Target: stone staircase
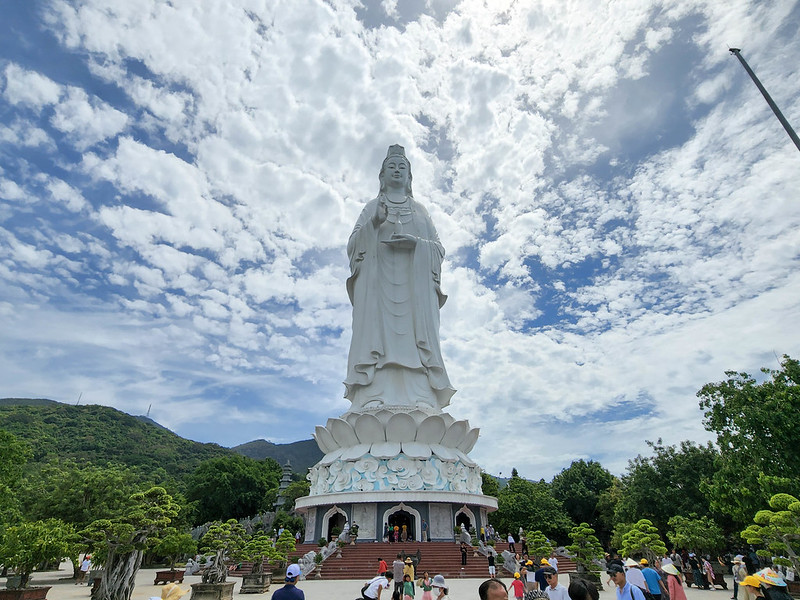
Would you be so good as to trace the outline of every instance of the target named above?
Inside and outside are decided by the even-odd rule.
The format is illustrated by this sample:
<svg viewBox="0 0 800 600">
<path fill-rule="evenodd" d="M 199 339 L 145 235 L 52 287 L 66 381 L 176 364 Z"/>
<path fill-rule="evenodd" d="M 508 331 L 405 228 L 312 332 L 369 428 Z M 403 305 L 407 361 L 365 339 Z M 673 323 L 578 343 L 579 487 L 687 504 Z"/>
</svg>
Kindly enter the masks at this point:
<svg viewBox="0 0 800 600">
<path fill-rule="evenodd" d="M 422 558 L 417 568 L 417 576 L 427 570 L 430 575 L 441 574 L 446 578 L 488 578 L 488 562 L 486 557 L 480 554 L 473 556 L 473 552 L 468 552 L 467 565 L 462 568 L 460 546 L 452 542 L 439 542 L 375 543 L 366 542 L 342 547 L 341 558 L 332 555 L 322 563 L 322 579 L 336 580 L 359 579 L 366 580 L 377 574 L 378 559 L 383 558 L 390 567 L 397 554 L 404 551 L 408 555 L 415 555 L 419 548 Z M 574 561 L 559 556 L 559 573 L 565 573 L 576 570 Z M 318 551 L 316 545 L 304 544 L 298 546 L 292 557 L 299 557 L 311 550 Z M 506 578 L 514 575 L 502 570 L 498 561 L 497 573 L 499 577 Z M 507 543 L 496 545 L 498 552 L 508 549 Z M 308 576 L 316 578 L 316 571 Z"/>
</svg>

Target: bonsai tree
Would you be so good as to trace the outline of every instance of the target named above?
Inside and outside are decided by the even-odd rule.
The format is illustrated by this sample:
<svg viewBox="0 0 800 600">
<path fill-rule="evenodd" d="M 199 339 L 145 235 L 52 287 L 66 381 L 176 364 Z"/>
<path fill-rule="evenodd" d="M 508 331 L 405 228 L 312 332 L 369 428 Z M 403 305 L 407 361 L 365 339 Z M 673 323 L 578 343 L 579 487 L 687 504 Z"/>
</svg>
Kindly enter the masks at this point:
<svg viewBox="0 0 800 600">
<path fill-rule="evenodd" d="M 285 567 L 290 553 L 296 551 L 295 539 L 290 530 L 284 530 L 284 531 L 275 542 L 275 559 L 278 563 L 278 567 L 282 569 Z"/>
<path fill-rule="evenodd" d="M 234 519 L 230 519 L 224 523 L 218 522 L 212 523 L 208 530 L 200 540 L 201 551 L 212 553 L 211 565 L 203 574 L 202 583 L 225 583 L 227 575 L 227 570 L 225 564 L 226 557 L 240 555 L 246 540 L 246 530 Z"/>
<path fill-rule="evenodd" d="M 538 563 L 542 558 L 546 559 L 550 557 L 553 551 L 554 547 L 553 543 L 546 537 L 542 531 L 538 530 L 526 532 L 526 538 L 528 546 L 529 555 L 535 557 L 535 562 Z"/>
<path fill-rule="evenodd" d="M 20 588 L 27 588 L 31 573 L 39 564 L 49 561 L 59 561 L 64 557 L 69 555 L 77 538 L 72 526 L 57 519 L 49 519 L 30 522 L 25 522 L 8 528 L 4 531 L 0 548 L 0 562 L 6 566 L 13 568 L 20 577 Z"/>
<path fill-rule="evenodd" d="M 773 562 L 777 564 L 793 568 L 796 572 L 800 572 L 800 515 L 800 501 L 794 496 L 785 493 L 781 493 L 772 496 L 769 502 L 770 507 L 774 510 L 759 510 L 754 517 L 754 523 L 748 526 L 741 534 L 748 544 L 763 545 L 767 548 L 756 551 L 758 555 L 768 557 L 777 555 Z"/>
<path fill-rule="evenodd" d="M 573 544 L 566 546 L 566 550 L 572 554 L 577 564 L 578 572 L 599 573 L 601 568 L 595 561 L 603 558 L 604 554 L 603 549 L 598 539 L 595 535 L 594 529 L 584 522 L 572 528 L 570 535 Z"/>
<path fill-rule="evenodd" d="M 351 544 L 355 544 L 356 541 L 358 536 L 359 527 L 358 525 L 354 523 L 351 527 L 349 533 L 351 541 Z"/>
<path fill-rule="evenodd" d="M 252 536 L 242 547 L 240 553 L 241 559 L 253 562 L 251 574 L 260 575 L 264 574 L 264 559 L 271 561 L 278 560 L 280 556 L 275 547 L 271 539 L 263 533 Z"/>
<path fill-rule="evenodd" d="M 179 555 L 188 554 L 194 555 L 197 551 L 197 543 L 189 533 L 179 533 L 175 528 L 169 527 L 165 532 L 163 536 L 154 548 L 154 552 L 160 556 L 164 556 L 168 558 L 170 571 L 174 571 L 174 565 Z"/>
<path fill-rule="evenodd" d="M 154 547 L 159 542 L 159 537 L 179 511 L 179 507 L 162 487 L 153 487 L 145 492 L 138 492 L 131 495 L 127 505 L 120 516 L 112 519 L 100 519 L 93 522 L 85 529 L 79 533 L 91 547 L 93 556 L 106 565 L 97 591 L 93 595 L 93 600 L 130 600 L 134 588 L 136 575 L 141 565 L 144 552 Z"/>
<path fill-rule="evenodd" d="M 667 549 L 660 537 L 658 530 L 649 519 L 641 519 L 623 536 L 621 552 L 624 557 L 642 557 L 647 559 L 651 564 L 666 553 Z"/>
</svg>

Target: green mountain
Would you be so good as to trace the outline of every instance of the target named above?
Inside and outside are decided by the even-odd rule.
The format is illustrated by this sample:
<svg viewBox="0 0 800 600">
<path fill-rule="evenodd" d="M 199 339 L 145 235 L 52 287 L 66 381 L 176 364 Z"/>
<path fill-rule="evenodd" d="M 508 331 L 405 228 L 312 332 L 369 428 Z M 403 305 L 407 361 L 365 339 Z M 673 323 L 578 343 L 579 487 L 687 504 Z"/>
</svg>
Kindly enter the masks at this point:
<svg viewBox="0 0 800 600">
<path fill-rule="evenodd" d="M 324 456 L 313 439 L 300 441 L 287 444 L 275 444 L 266 440 L 260 439 L 233 447 L 233 451 L 248 457 L 260 460 L 268 457 L 274 459 L 282 466 L 288 462 L 294 472 L 304 475 L 309 467 L 313 466 Z"/>
<path fill-rule="evenodd" d="M 305 475 L 307 469 L 323 456 L 312 439 L 288 444 L 274 444 L 264 440 L 257 440 L 229 449 L 216 444 L 200 443 L 183 438 L 146 416 L 133 416 L 110 407 L 95 405 L 69 405 L 45 399 L 0 398 L 0 429 L 10 432 L 32 447 L 34 463 L 57 457 L 63 459 L 88 460 L 94 463 L 113 462 L 150 469 L 162 468 L 173 477 L 182 478 L 193 470 L 202 461 L 236 452 L 254 459 L 274 458 L 281 466 L 289 462 L 295 472 Z"/>
<path fill-rule="evenodd" d="M 13 434 L 28 444 L 33 452 L 32 461 L 38 462 L 57 457 L 63 459 L 86 460 L 96 463 L 113 462 L 150 469 L 162 468 L 170 475 L 181 478 L 192 471 L 201 461 L 220 456 L 229 455 L 232 451 L 216 444 L 205 444 L 187 440 L 164 428 L 144 421 L 113 408 L 95 405 L 70 405 L 49 401 L 36 401 L 9 399 L 0 399 L 0 428 Z"/>
</svg>

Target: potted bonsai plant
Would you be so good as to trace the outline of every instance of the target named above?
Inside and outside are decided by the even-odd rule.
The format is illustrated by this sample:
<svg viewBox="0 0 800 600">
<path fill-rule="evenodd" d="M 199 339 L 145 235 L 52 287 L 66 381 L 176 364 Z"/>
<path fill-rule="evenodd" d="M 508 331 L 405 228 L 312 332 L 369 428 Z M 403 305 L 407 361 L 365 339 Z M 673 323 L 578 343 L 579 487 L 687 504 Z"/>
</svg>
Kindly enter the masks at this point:
<svg viewBox="0 0 800 600">
<path fill-rule="evenodd" d="M 192 584 L 192 600 L 232 600 L 234 583 L 226 581 L 227 573 L 226 558 L 240 553 L 246 539 L 246 533 L 243 527 L 233 518 L 224 523 L 214 522 L 200 540 L 201 551 L 212 553 L 211 564 L 203 573 L 201 583 Z"/>
<path fill-rule="evenodd" d="M 160 583 L 178 582 L 182 583 L 185 575 L 184 570 L 175 570 L 175 563 L 178 557 L 183 554 L 195 554 L 197 550 L 197 544 L 193 539 L 189 533 L 180 533 L 174 528 L 171 527 L 166 530 L 164 535 L 157 544 L 154 549 L 155 553 L 159 555 L 168 557 L 169 563 L 169 570 L 161 571 L 157 571 L 155 576 L 154 585 Z"/>
<path fill-rule="evenodd" d="M 336 541 L 341 533 L 341 528 L 339 527 L 333 527 L 331 530 L 331 541 Z"/>
<path fill-rule="evenodd" d="M 358 535 L 359 527 L 358 525 L 354 523 L 351 527 L 349 532 L 351 545 L 355 545 Z"/>
<path fill-rule="evenodd" d="M 275 542 L 275 553 L 273 559 L 275 563 L 275 573 L 283 579 L 283 570 L 286 568 L 289 555 L 296 550 L 296 546 L 295 539 L 291 532 L 287 529 L 281 534 Z"/>
<path fill-rule="evenodd" d="M 570 580 L 575 578 L 585 580 L 595 585 L 601 592 L 602 586 L 600 575 L 600 566 L 596 561 L 602 558 L 604 554 L 603 549 L 594 531 L 586 522 L 572 528 L 570 535 L 572 543 L 565 548 L 575 559 L 577 567 L 577 573 L 570 573 Z"/>
<path fill-rule="evenodd" d="M 0 544 L 0 563 L 12 568 L 19 577 L 18 589 L 8 589 L 0 590 L 0 600 L 38 600 L 46 598 L 50 586 L 29 586 L 32 571 L 40 564 L 47 561 L 59 560 L 69 555 L 77 538 L 73 528 L 69 525 L 57 519 L 49 519 L 31 522 L 26 522 L 6 528 Z"/>
<path fill-rule="evenodd" d="M 242 575 L 242 585 L 239 593 L 263 593 L 269 590 L 271 579 L 271 574 L 264 571 L 264 560 L 277 560 L 279 556 L 272 541 L 264 534 L 257 534 L 250 538 L 244 545 L 239 554 L 242 559 L 253 562 L 251 573 Z"/>
<path fill-rule="evenodd" d="M 314 560 L 316 567 L 316 578 L 321 580 L 322 576 L 321 569 L 322 571 L 322 564 L 324 560 L 323 553 L 319 552 L 315 554 Z"/>
</svg>

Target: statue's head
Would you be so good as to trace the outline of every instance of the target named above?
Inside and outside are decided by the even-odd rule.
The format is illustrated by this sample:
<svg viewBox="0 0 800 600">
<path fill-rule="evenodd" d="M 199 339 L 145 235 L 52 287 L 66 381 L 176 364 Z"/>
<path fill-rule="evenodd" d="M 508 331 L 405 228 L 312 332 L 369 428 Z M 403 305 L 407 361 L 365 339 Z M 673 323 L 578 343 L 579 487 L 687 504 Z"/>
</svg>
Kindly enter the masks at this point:
<svg viewBox="0 0 800 600">
<path fill-rule="evenodd" d="M 382 192 L 386 191 L 387 184 L 384 178 L 385 169 L 387 164 L 390 160 L 401 160 L 405 162 L 407 169 L 408 176 L 406 186 L 406 194 L 413 197 L 412 186 L 412 176 L 410 163 L 405 155 L 404 147 L 399 145 L 391 145 L 387 151 L 387 155 L 382 164 L 381 170 L 379 174 L 380 190 Z"/>
</svg>

